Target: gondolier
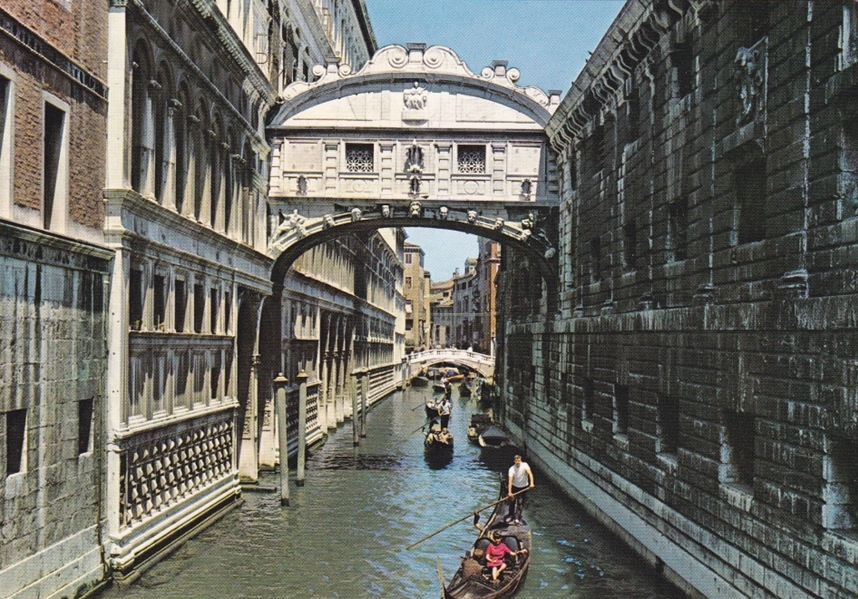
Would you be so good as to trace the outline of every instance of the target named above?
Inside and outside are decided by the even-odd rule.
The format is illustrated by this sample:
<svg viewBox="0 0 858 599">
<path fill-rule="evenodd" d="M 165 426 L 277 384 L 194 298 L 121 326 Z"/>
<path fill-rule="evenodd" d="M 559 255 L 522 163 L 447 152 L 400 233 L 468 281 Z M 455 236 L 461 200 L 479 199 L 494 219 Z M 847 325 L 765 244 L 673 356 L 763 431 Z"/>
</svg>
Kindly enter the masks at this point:
<svg viewBox="0 0 858 599">
<path fill-rule="evenodd" d="M 452 405 L 449 397 L 445 396 L 440 404 L 439 408 L 439 412 L 441 424 L 441 429 L 447 429 L 452 409 Z"/>
<path fill-rule="evenodd" d="M 508 484 L 509 508 L 507 512 L 507 519 L 511 518 L 513 523 L 520 524 L 522 517 L 522 511 L 524 500 L 524 494 L 520 492 L 534 487 L 534 479 L 532 470 L 528 464 L 522 461 L 521 455 L 514 456 L 514 464 L 509 468 L 508 475 Z"/>
</svg>

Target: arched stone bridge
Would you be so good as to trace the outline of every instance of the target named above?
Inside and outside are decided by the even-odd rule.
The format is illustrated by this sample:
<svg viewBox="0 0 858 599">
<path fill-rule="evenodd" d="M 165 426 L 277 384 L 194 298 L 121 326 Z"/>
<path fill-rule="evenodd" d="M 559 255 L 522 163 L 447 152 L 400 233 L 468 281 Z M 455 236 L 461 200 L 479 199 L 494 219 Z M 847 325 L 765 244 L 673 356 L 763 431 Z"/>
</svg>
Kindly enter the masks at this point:
<svg viewBox="0 0 858 599">
<path fill-rule="evenodd" d="M 451 349 L 432 349 L 413 353 L 408 356 L 408 367 L 407 374 L 408 378 L 415 376 L 424 368 L 428 368 L 443 363 L 465 366 L 476 371 L 483 377 L 494 376 L 495 360 L 493 356 L 467 350 Z"/>
<path fill-rule="evenodd" d="M 554 161 L 544 129 L 559 100 L 559 92 L 546 93 L 534 87 L 517 86 L 518 71 L 499 60 L 476 75 L 447 47 L 412 44 L 407 47 L 395 45 L 383 48 L 357 73 L 335 62 L 315 68 L 316 81 L 292 83 L 284 92 L 278 112 L 269 122 L 268 132 L 272 150 L 269 201 L 274 211 L 269 224 L 269 255 L 276 260 L 274 277 L 277 281 L 296 257 L 313 246 L 345 234 L 389 227 L 426 227 L 458 230 L 513 245 L 525 254 L 552 288 L 556 285 L 558 192 Z"/>
</svg>

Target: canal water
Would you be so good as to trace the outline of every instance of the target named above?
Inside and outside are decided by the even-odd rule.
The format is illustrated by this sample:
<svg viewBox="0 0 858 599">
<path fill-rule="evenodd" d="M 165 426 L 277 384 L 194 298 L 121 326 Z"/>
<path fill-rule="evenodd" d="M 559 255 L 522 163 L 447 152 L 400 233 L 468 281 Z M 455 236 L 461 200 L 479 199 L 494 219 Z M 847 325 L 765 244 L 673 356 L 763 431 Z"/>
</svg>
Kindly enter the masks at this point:
<svg viewBox="0 0 858 599">
<path fill-rule="evenodd" d="M 469 417 L 478 408 L 454 389 L 450 428 L 455 438 L 455 451 L 450 463 L 435 463 L 424 454 L 421 424 L 424 419 L 423 400 L 433 389 L 411 387 L 405 397 L 400 391 L 379 403 L 367 414 L 367 435 L 355 449 L 350 422 L 333 433 L 323 445 L 310 449 L 304 487 L 291 486 L 291 506 L 281 508 L 277 492 L 244 492 L 245 503 L 144 574 L 140 580 L 127 589 L 110 588 L 99 599 L 246 599 L 365 598 L 406 599 L 439 598 L 440 586 L 436 558 L 440 558 L 444 578 L 448 582 L 477 532 L 470 517 L 408 550 L 408 545 L 498 498 L 500 472 L 510 465 L 489 460 L 465 437 Z M 680 599 L 683 595 L 665 583 L 614 536 L 535 471 L 536 488 L 529 492 L 523 515 L 532 527 L 534 548 L 530 571 L 517 599 L 575 598 L 580 599 Z M 273 473 L 261 477 L 261 487 L 276 487 L 279 476 Z"/>
</svg>

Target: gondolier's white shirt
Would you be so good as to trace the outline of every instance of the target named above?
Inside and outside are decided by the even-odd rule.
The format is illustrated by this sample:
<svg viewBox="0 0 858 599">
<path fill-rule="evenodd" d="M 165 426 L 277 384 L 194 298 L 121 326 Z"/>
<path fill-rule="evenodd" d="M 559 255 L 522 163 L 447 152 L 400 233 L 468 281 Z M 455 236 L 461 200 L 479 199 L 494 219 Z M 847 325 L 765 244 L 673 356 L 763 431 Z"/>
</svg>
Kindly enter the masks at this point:
<svg viewBox="0 0 858 599">
<path fill-rule="evenodd" d="M 528 474 L 530 471 L 530 467 L 526 462 L 522 461 L 520 465 L 514 465 L 510 467 L 508 476 L 512 479 L 512 485 L 515 487 L 528 487 L 530 483 Z"/>
</svg>

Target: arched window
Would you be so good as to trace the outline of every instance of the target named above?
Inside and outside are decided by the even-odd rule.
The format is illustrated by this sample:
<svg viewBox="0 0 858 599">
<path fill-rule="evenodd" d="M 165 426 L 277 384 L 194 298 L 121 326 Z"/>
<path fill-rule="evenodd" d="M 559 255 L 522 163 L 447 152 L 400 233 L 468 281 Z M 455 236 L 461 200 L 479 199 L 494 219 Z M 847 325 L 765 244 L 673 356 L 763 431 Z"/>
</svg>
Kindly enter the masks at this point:
<svg viewBox="0 0 858 599">
<path fill-rule="evenodd" d="M 151 86 L 155 89 L 153 106 L 154 112 L 154 167 L 155 171 L 154 178 L 154 192 L 156 200 L 163 205 L 173 203 L 167 201 L 165 196 L 173 191 L 167 189 L 167 181 L 171 175 L 172 165 L 172 129 L 171 116 L 168 103 L 172 97 L 170 86 L 170 80 L 162 64 L 158 72 L 154 82 Z"/>
<path fill-rule="evenodd" d="M 214 230 L 221 230 L 223 226 L 222 216 L 224 185 L 224 142 L 223 127 L 219 117 L 216 117 L 209 134 L 209 158 L 211 183 L 210 184 L 210 218 L 209 223 Z"/>
<path fill-rule="evenodd" d="M 148 51 L 144 44 L 140 42 L 136 46 L 132 56 L 132 74 L 131 91 L 132 95 L 131 150 L 131 188 L 144 195 L 152 192 L 151 181 L 154 176 L 153 165 L 153 125 L 152 104 L 149 90 L 151 78 L 151 64 Z"/>
<path fill-rule="evenodd" d="M 204 101 L 200 100 L 195 116 L 196 130 L 193 137 L 194 141 L 194 209 L 193 214 L 198 222 L 202 221 L 204 210 L 205 193 L 207 189 L 208 165 L 209 156 L 207 150 L 207 142 L 208 136 L 206 132 L 208 128 L 206 115 L 207 111 Z"/>
<path fill-rule="evenodd" d="M 238 162 L 238 157 L 233 148 L 237 148 L 234 138 L 233 132 L 230 130 L 227 134 L 228 147 L 225 149 L 224 156 L 225 185 L 224 204 L 223 212 L 224 214 L 224 231 L 227 236 L 234 232 L 233 220 L 234 216 L 234 206 L 238 197 L 239 190 L 239 186 L 236 181 L 236 169 L 241 166 Z"/>
<path fill-rule="evenodd" d="M 176 209 L 179 214 L 184 214 L 186 209 L 186 194 L 189 178 L 189 173 L 188 120 L 187 120 L 189 101 L 187 90 L 183 82 L 180 87 L 173 110 L 173 120 L 175 143 L 175 163 L 174 192 Z"/>
</svg>

